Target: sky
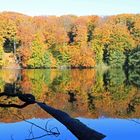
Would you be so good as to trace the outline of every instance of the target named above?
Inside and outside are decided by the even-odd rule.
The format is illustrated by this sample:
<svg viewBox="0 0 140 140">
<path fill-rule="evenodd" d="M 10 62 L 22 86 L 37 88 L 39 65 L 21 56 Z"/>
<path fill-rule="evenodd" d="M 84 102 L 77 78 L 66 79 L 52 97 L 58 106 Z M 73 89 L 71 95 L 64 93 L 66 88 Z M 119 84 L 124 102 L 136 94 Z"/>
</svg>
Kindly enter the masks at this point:
<svg viewBox="0 0 140 140">
<path fill-rule="evenodd" d="M 0 12 L 6 11 L 10 11 L 17 12 L 32 16 L 43 15 L 55 15 L 57 16 L 70 14 L 75 15 L 79 15 L 77 16 L 84 15 L 102 15 L 100 16 L 107 15 L 114 15 L 124 13 L 140 13 L 140 0 L 0 0 Z"/>
</svg>

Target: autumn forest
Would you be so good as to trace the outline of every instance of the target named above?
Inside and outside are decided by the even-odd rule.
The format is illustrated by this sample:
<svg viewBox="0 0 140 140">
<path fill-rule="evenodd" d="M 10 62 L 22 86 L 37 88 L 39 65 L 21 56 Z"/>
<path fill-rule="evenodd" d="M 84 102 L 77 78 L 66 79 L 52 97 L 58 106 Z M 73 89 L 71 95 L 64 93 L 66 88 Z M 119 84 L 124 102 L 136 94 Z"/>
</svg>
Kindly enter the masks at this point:
<svg viewBox="0 0 140 140">
<path fill-rule="evenodd" d="M 67 15 L 58 17 L 54 16 L 38 16 L 32 17 L 17 13 L 11 12 L 2 12 L 0 15 L 0 63 L 1 67 L 5 67 L 9 65 L 12 65 L 14 60 L 15 65 L 19 65 L 24 68 L 91 68 L 99 65 L 110 66 L 108 67 L 139 68 L 140 66 L 140 14 L 124 14 L 113 16 L 100 17 L 98 16 L 82 16 L 78 17 L 73 15 Z"/>
</svg>

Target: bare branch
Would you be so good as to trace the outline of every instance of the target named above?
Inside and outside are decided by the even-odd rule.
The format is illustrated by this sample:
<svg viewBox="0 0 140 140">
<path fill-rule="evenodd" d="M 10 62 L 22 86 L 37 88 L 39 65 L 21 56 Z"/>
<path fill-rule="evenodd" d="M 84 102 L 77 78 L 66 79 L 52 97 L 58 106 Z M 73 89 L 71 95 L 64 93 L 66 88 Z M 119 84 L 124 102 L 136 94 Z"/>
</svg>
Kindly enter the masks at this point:
<svg viewBox="0 0 140 140">
<path fill-rule="evenodd" d="M 129 119 L 127 120 L 132 121 L 138 124 L 140 124 L 140 122 L 137 121 L 133 119 Z"/>
<path fill-rule="evenodd" d="M 56 137 L 60 135 L 60 133 L 57 127 L 55 127 L 50 130 L 47 129 L 48 121 L 46 123 L 45 128 L 42 127 L 36 124 L 25 119 L 23 115 L 21 114 L 22 117 L 21 117 L 16 114 L 13 113 L 11 114 L 22 120 L 30 124 L 31 124 L 31 129 L 29 131 L 29 138 L 32 134 L 32 138 L 24 139 L 27 140 L 32 140 L 39 139 L 46 136 L 51 135 L 57 136 Z M 35 137 L 33 133 L 33 126 L 34 126 L 44 131 L 45 131 L 46 134 L 39 136 Z M 56 130 L 57 131 L 52 131 L 52 130 Z"/>
</svg>

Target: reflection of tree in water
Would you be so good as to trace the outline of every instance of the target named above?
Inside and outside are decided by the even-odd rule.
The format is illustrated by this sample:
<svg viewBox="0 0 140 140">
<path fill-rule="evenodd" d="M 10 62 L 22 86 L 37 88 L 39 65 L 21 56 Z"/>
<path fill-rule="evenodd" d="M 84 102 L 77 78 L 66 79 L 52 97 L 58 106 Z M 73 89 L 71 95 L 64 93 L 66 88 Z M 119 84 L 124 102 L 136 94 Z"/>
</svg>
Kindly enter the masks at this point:
<svg viewBox="0 0 140 140">
<path fill-rule="evenodd" d="M 55 78 L 50 86 L 50 89 L 55 92 L 58 91 L 58 88 L 62 81 L 63 76 L 62 78 L 62 76 L 59 76 Z"/>
<path fill-rule="evenodd" d="M 19 90 L 21 89 L 17 88 L 15 83 L 11 84 L 12 83 L 6 83 L 4 87 L 4 92 L 0 93 L 0 98 L 4 96 L 8 97 L 7 98 L 6 100 L 10 99 L 14 97 L 16 98 L 16 100 L 12 99 L 11 101 L 7 103 L 7 101 L 2 103 L 0 103 L 0 107 L 9 108 L 14 107 L 12 108 L 22 109 L 31 104 L 32 104 L 28 99 L 30 100 L 31 99 L 35 100 L 34 96 L 33 96 L 30 94 L 24 94 Z M 31 121 L 25 119 L 24 116 L 23 116 L 16 114 L 12 113 L 14 112 L 10 112 L 10 116 L 16 117 L 22 121 L 23 121 L 30 124 L 31 126 L 31 130 L 28 131 L 30 131 L 28 140 L 37 139 L 38 139 L 48 136 L 52 135 L 57 137 L 58 135 L 59 137 L 60 133 L 58 129 L 56 128 L 58 127 L 53 127 L 52 129 L 48 129 L 48 121 L 46 124 L 44 128 L 43 127 L 31 122 Z M 37 136 L 34 135 L 33 128 L 37 128 L 40 129 L 45 132 L 43 135 L 35 137 Z M 20 100 L 19 102 L 17 99 L 17 98 Z M 21 101 L 22 103 L 22 104 L 20 103 Z"/>
<path fill-rule="evenodd" d="M 39 93 L 40 94 L 44 94 L 48 91 L 48 87 L 51 83 L 52 82 L 51 77 L 51 71 L 49 70 L 23 70 L 21 74 L 22 76 L 22 80 L 20 84 L 22 88 L 22 91 L 26 93 L 27 92 L 31 93 L 29 92 L 31 92 L 38 98 Z"/>
<path fill-rule="evenodd" d="M 111 88 L 111 86 L 114 87 L 116 86 L 117 87 L 123 84 L 124 84 L 125 79 L 125 75 L 123 70 L 121 69 L 109 69 L 108 71 L 104 73 L 104 82 L 105 84 L 103 85 L 109 85 Z"/>
<path fill-rule="evenodd" d="M 134 85 L 137 89 L 137 94 L 135 94 L 128 104 L 128 106 L 126 110 L 128 114 L 133 114 L 131 113 L 136 112 L 136 108 L 140 103 L 140 88 L 139 90 L 140 86 L 140 73 L 139 69 L 135 69 L 131 70 L 131 68 L 128 72 L 128 78 L 129 84 L 130 84 Z"/>
<path fill-rule="evenodd" d="M 10 76 L 5 78 L 7 79 L 5 80 L 9 83 L 5 83 L 3 90 L 4 91 L 0 93 L 0 99 L 1 97 L 0 103 L 0 107 L 5 108 L 11 108 L 22 109 L 26 107 L 32 103 L 30 102 L 28 102 L 27 98 L 31 99 L 35 99 L 34 98 L 31 94 L 23 94 L 22 91 L 21 84 L 20 86 L 21 80 L 21 73 L 17 73 L 17 71 L 14 71 L 13 70 L 11 74 L 9 70 L 8 73 L 10 73 Z M 46 124 L 44 128 L 43 127 L 31 122 L 27 120 L 20 114 L 14 114 L 15 111 L 9 112 L 10 114 L 8 115 L 15 117 L 13 118 L 17 117 L 17 119 L 21 119 L 20 120 L 28 123 L 32 125 L 31 126 L 29 137 L 28 139 L 30 140 L 33 139 L 39 139 L 48 136 L 52 135 L 57 137 L 60 133 L 56 126 L 50 129 L 47 128 L 48 122 Z M 34 133 L 33 132 L 33 128 L 36 128 L 40 129 L 45 132 L 43 135 L 35 137 Z M 4 98 L 4 102 L 3 100 Z M 27 96 L 24 96 L 25 95 Z"/>
<path fill-rule="evenodd" d="M 96 140 L 100 140 L 105 137 L 103 134 L 99 133 L 92 129 L 88 127 L 84 124 L 78 120 L 73 118 L 66 113 L 60 110 L 54 108 L 44 103 L 36 101 L 33 95 L 29 94 L 24 94 L 18 93 L 20 94 L 14 93 L 14 95 L 3 92 L 2 95 L 3 96 L 5 95 L 11 97 L 16 97 L 16 96 L 21 100 L 25 102 L 25 104 L 32 104 L 36 103 L 39 106 L 45 111 L 51 115 L 60 122 L 68 128 L 77 138 L 82 140 L 87 139 L 92 140 L 94 138 Z M 44 129 L 37 125 L 31 122 L 26 120 L 23 118 L 24 121 L 29 123 L 33 126 L 40 127 L 38 128 L 42 129 L 47 132 L 47 134 L 37 137 L 38 138 L 45 137 L 43 136 L 49 135 L 48 132 L 52 133 L 54 131 L 49 131 L 46 129 Z M 17 106 L 13 106 L 13 104 L 9 104 L 9 106 L 5 106 L 1 104 L 0 105 L 2 107 L 15 107 L 19 108 Z M 9 90 L 11 86 L 9 86 L 7 91 L 9 91 Z M 55 133 L 59 134 L 59 131 L 55 132 Z M 12 88 L 13 90 L 13 87 Z M 34 140 L 34 137 L 33 138 Z"/>
<path fill-rule="evenodd" d="M 10 84 L 14 85 L 12 84 L 14 83 L 19 85 L 16 86 L 20 85 L 18 83 L 20 80 L 20 70 L 1 70 L 0 73 L 0 88 L 1 92 L 4 91 L 5 83 Z"/>
<path fill-rule="evenodd" d="M 55 76 L 51 77 L 51 72 L 49 76 L 48 74 L 49 79 L 53 79 L 48 83 L 50 84 L 45 84 L 43 78 L 44 72 L 42 71 L 35 72 L 37 71 L 35 71 L 29 75 L 29 72 L 25 72 L 25 76 L 27 76 L 28 75 L 27 81 L 30 82 L 30 87 L 34 94 L 38 99 L 42 100 L 45 98 L 44 102 L 51 104 L 56 107 L 63 108 L 68 110 L 68 108 L 73 110 L 74 114 L 80 110 L 82 109 L 84 115 L 86 110 L 90 110 L 90 112 L 93 116 L 93 112 L 97 113 L 99 108 L 98 107 L 102 105 L 104 109 L 106 106 L 106 110 L 111 111 L 113 116 L 117 115 L 122 116 L 124 115 L 129 103 L 137 92 L 133 86 L 129 84 L 126 84 L 126 76 L 123 70 L 121 69 L 110 69 L 104 73 L 104 75 L 102 71 L 96 71 L 96 76 L 94 70 L 81 70 L 83 71 L 73 70 L 59 71 Z M 69 105 L 74 106 L 75 110 L 71 109 Z M 37 77 L 36 73 L 39 73 L 40 77 Z M 54 100 L 58 100 L 55 103 Z M 102 103 L 103 101 L 105 105 L 102 104 Z M 107 104 L 110 103 L 109 107 Z M 41 89 L 41 90 L 37 90 L 37 89 Z M 45 95 L 45 97 L 43 96 L 41 95 Z M 68 93 L 71 92 L 72 90 L 72 93 Z M 113 106 L 113 108 L 110 107 Z"/>
<path fill-rule="evenodd" d="M 49 86 L 50 90 L 52 90 L 54 92 L 64 92 L 65 90 L 64 86 L 66 85 L 69 80 L 70 82 L 70 78 L 69 71 L 63 71 L 55 77 L 52 82 Z"/>
<path fill-rule="evenodd" d="M 68 112 L 73 116 L 77 116 L 90 117 L 94 118 L 100 116 L 99 110 L 103 111 L 110 116 L 117 116 L 122 117 L 125 113 L 127 118 L 126 111 L 130 103 L 139 91 L 136 91 L 137 87 L 132 87 L 134 85 L 126 84 L 125 80 L 126 80 L 123 70 L 117 69 L 110 69 L 104 73 L 100 71 L 96 71 L 96 75 L 94 70 L 80 70 L 82 71 L 76 70 L 57 71 L 35 70 L 28 70 L 22 71 L 22 78 L 16 78 L 17 80 L 16 82 L 7 78 L 5 88 L 8 84 L 10 88 L 11 86 L 11 90 L 21 91 L 24 93 L 32 93 L 36 96 L 37 100 L 39 100 L 49 104 L 60 109 L 62 109 Z M 135 115 L 140 116 L 137 112 L 138 112 L 139 104 L 135 104 L 135 110 L 137 111 L 130 113 L 130 117 Z M 32 110 L 33 113 L 28 114 L 28 118 L 33 117 L 33 114 L 36 114 L 40 118 L 39 108 L 36 112 Z M 13 87 L 15 84 L 16 88 L 14 90 Z M 10 83 L 13 85 L 10 85 L 9 81 L 13 81 Z M 130 105 L 133 105 L 132 102 Z M 11 75 L 11 79 L 13 79 Z M 4 79 L 3 77 L 0 79 Z M 7 75 L 9 74 L 4 74 Z M 6 80 L 6 76 L 5 77 Z"/>
<path fill-rule="evenodd" d="M 104 73 L 103 77 L 104 83 L 104 90 L 103 92 L 99 92 L 95 94 L 93 93 L 95 95 L 94 97 L 94 101 L 96 109 L 96 111 L 101 110 L 101 113 L 102 111 L 104 115 L 110 116 L 110 115 L 114 117 L 114 116 L 125 117 L 131 116 L 138 117 L 140 116 L 138 112 L 138 111 L 140 107 L 140 103 L 138 102 L 139 98 L 139 92 L 140 94 L 138 87 L 139 86 L 135 87 L 134 86 L 126 83 L 126 75 L 125 75 L 123 70 L 121 69 L 108 69 L 108 71 Z M 130 80 L 129 83 L 131 83 Z"/>
<path fill-rule="evenodd" d="M 68 101 L 71 105 L 73 111 L 74 110 L 77 108 L 76 101 L 77 103 L 76 92 L 77 91 L 68 91 L 69 98 Z"/>
<path fill-rule="evenodd" d="M 89 108 L 90 112 L 95 113 L 95 109 L 96 109 L 94 102 L 95 97 L 92 95 L 92 92 L 88 92 L 88 110 Z"/>
<path fill-rule="evenodd" d="M 97 69 L 96 72 L 95 79 L 95 83 L 92 88 L 93 88 L 93 92 L 95 93 L 104 92 L 104 86 L 103 88 L 104 83 L 103 76 L 104 73 L 101 69 L 101 71 Z"/>
<path fill-rule="evenodd" d="M 18 70 L 5 70 L 2 78 L 4 80 L 5 84 L 3 86 L 3 90 L 1 90 L 1 94 L 0 95 L 1 99 L 4 98 L 4 100 L 0 100 L 2 102 L 0 103 L 12 102 L 16 102 L 16 99 L 14 98 L 9 98 L 11 97 L 15 97 L 17 93 L 20 93 L 21 92 L 21 88 L 19 83 L 21 79 L 20 75 L 20 71 Z M 19 108 L 21 107 L 23 106 L 19 106 Z M 14 106 L 14 104 L 12 104 L 13 106 Z M 15 103 L 15 107 L 16 105 Z M 7 105 L 8 107 L 8 104 Z"/>
<path fill-rule="evenodd" d="M 120 99 L 124 99 L 126 98 L 128 94 L 130 89 L 128 88 L 130 87 L 126 87 L 125 84 L 125 79 L 126 79 L 124 71 L 121 69 L 110 69 L 105 73 L 104 74 L 104 84 L 106 91 L 109 91 L 112 95 L 113 98 L 117 100 Z"/>
<path fill-rule="evenodd" d="M 11 107 L 22 108 L 30 104 L 34 104 L 35 103 L 45 111 L 51 115 L 60 122 L 68 128 L 77 138 L 82 140 L 87 139 L 92 140 L 94 138 L 96 140 L 100 140 L 106 136 L 88 127 L 84 124 L 78 120 L 73 118 L 66 113 L 60 110 L 54 108 L 44 103 L 36 101 L 34 96 L 30 94 L 24 94 L 15 92 L 15 87 L 8 84 L 8 86 L 7 84 L 3 93 L 1 93 L 1 96 L 14 97 L 18 97 L 21 101 L 25 102 L 26 105 L 21 107 L 19 104 L 19 106 L 15 104 L 0 104 L 0 107 Z M 49 135 L 48 132 L 54 133 L 54 132 L 50 130 L 49 132 L 47 129 L 42 129 L 47 132 L 47 134 L 37 137 L 35 139 L 43 137 L 47 135 Z M 37 125 L 32 123 L 33 122 L 28 121 L 23 118 L 24 121 L 29 123 L 37 127 L 42 128 L 41 127 Z M 59 134 L 59 131 L 55 132 L 55 133 Z M 10 90 L 10 94 L 9 92 Z M 34 137 L 33 138 L 34 140 Z"/>
<path fill-rule="evenodd" d="M 133 114 L 131 113 L 136 112 L 136 108 L 139 104 L 140 106 L 140 96 L 139 92 L 140 94 L 140 90 L 138 87 L 137 92 L 133 97 L 128 104 L 127 111 L 128 114 Z"/>
<path fill-rule="evenodd" d="M 140 89 L 140 69 L 135 69 L 129 72 L 129 79 L 130 83 L 131 83 L 137 87 L 139 87 Z"/>
<path fill-rule="evenodd" d="M 68 102 L 73 103 L 76 101 L 77 101 L 76 96 L 76 94 L 72 91 L 68 91 L 69 97 L 69 98 Z"/>
<path fill-rule="evenodd" d="M 105 72 L 103 75 L 103 79 L 105 90 L 108 91 L 109 90 L 110 80 L 110 75 L 109 71 Z"/>
<path fill-rule="evenodd" d="M 12 83 L 5 83 L 4 90 L 5 94 L 6 93 L 12 94 L 15 93 L 15 94 L 20 92 L 21 90 L 20 86 L 16 83 L 18 82 L 13 82 L 15 83 L 10 84 Z"/>
</svg>

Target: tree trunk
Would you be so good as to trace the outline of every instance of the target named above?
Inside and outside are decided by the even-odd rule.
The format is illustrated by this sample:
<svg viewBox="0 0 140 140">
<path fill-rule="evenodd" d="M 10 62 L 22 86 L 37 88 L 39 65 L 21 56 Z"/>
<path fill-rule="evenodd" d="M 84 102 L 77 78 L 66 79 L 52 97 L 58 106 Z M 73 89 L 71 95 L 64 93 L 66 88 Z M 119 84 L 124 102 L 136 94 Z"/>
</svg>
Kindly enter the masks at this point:
<svg viewBox="0 0 140 140">
<path fill-rule="evenodd" d="M 51 115 L 65 126 L 80 140 L 100 140 L 104 138 L 106 136 L 88 127 L 77 119 L 72 118 L 66 113 L 60 110 L 55 109 L 45 104 L 40 102 L 36 102 L 40 107 Z"/>
</svg>

